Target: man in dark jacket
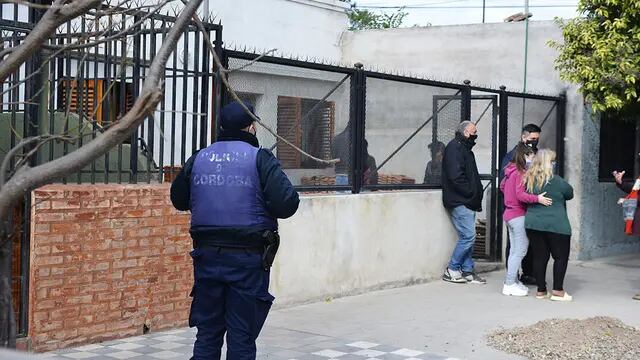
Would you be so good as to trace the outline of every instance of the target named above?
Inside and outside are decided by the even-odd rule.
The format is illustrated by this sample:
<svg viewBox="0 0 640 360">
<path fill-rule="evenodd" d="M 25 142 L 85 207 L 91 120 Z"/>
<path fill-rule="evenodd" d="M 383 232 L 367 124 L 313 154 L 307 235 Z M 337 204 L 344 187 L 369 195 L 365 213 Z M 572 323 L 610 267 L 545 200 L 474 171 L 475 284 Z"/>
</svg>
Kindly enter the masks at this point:
<svg viewBox="0 0 640 360">
<path fill-rule="evenodd" d="M 536 285 L 536 280 L 533 274 L 533 252 L 530 244 L 527 253 L 521 263 L 522 273 L 520 276 L 520 281 L 526 285 Z M 527 124 L 522 129 L 520 141 L 530 147 L 536 152 L 540 137 L 541 129 L 540 127 L 534 124 Z M 517 144 L 511 151 L 506 154 L 501 163 L 499 177 L 499 181 L 502 181 L 504 174 L 504 170 L 514 157 L 517 146 Z M 510 242 L 507 234 L 506 254 L 505 265 L 508 265 L 508 259 L 510 251 Z"/>
<path fill-rule="evenodd" d="M 256 341 L 274 299 L 268 291 L 270 260 L 275 254 L 278 241 L 278 218 L 287 218 L 296 213 L 300 198 L 274 156 L 269 150 L 260 149 L 256 135 L 256 124 L 237 102 L 223 107 L 221 114 L 221 133 L 217 142 L 191 156 L 172 184 L 171 191 L 172 204 L 180 211 L 191 210 L 191 233 L 194 249 L 191 253 L 194 266 L 194 283 L 189 325 L 198 329 L 192 359 L 220 359 L 223 340 L 226 332 L 227 359 L 256 359 Z"/>
<path fill-rule="evenodd" d="M 442 167 L 442 177 L 443 203 L 446 209 L 450 212 L 453 223 L 460 238 L 454 250 L 448 266 L 443 275 L 443 280 L 458 283 L 470 283 L 485 284 L 486 280 L 478 276 L 474 271 L 474 263 L 472 257 L 476 234 L 475 224 L 476 220 L 476 212 L 482 211 L 483 189 L 472 149 L 475 145 L 477 137 L 477 128 L 471 121 L 462 121 L 459 126 L 454 139 L 446 146 Z"/>
</svg>

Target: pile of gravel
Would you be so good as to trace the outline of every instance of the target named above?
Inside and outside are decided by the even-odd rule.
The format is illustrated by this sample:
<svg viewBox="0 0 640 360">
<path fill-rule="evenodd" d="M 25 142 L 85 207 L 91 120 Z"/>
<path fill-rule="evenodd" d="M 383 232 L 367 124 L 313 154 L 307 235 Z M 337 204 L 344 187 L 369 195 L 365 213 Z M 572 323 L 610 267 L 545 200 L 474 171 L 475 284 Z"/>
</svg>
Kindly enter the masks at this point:
<svg viewBox="0 0 640 360">
<path fill-rule="evenodd" d="M 545 320 L 527 327 L 496 331 L 488 336 L 488 342 L 490 346 L 502 351 L 523 356 L 530 359 L 561 360 L 581 360 L 585 359 L 620 360 L 640 360 L 640 330 L 626 325 L 618 319 L 607 317 L 595 317 L 584 320 L 568 319 L 555 319 Z"/>
</svg>

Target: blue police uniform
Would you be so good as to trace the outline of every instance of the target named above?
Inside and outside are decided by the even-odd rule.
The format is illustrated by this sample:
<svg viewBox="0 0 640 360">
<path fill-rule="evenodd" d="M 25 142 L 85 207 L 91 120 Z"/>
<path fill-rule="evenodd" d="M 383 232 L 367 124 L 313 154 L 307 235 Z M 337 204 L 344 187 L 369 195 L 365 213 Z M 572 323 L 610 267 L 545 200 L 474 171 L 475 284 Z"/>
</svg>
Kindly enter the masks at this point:
<svg viewBox="0 0 640 360">
<path fill-rule="evenodd" d="M 222 132 L 217 142 L 193 155 L 187 162 L 172 184 L 171 199 L 177 210 L 191 210 L 191 234 L 195 249 L 191 252 L 194 268 L 194 283 L 189 325 L 198 329 L 192 359 L 220 359 L 225 332 L 227 341 L 227 359 L 256 359 L 255 342 L 264 323 L 274 298 L 268 291 L 269 283 L 269 271 L 263 268 L 264 232 L 278 230 L 277 218 L 286 218 L 292 216 L 298 208 L 299 198 L 291 183 L 282 170 L 276 158 L 267 150 L 259 148 L 257 139 L 254 135 L 240 130 L 250 125 L 253 121 L 236 102 L 222 108 L 221 119 Z"/>
</svg>

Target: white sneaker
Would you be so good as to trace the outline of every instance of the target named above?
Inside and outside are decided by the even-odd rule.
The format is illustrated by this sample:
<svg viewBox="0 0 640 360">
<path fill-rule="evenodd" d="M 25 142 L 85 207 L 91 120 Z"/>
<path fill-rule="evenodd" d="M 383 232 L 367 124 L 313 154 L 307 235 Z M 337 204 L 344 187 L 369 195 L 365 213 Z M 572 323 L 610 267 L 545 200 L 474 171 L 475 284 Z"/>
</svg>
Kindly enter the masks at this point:
<svg viewBox="0 0 640 360">
<path fill-rule="evenodd" d="M 528 287 L 521 282 L 517 281 L 516 284 L 517 285 L 522 289 L 527 291 L 529 290 Z"/>
<path fill-rule="evenodd" d="M 508 296 L 516 296 L 520 297 L 527 296 L 528 294 L 528 289 L 523 289 L 516 283 L 515 283 L 511 285 L 504 284 L 503 287 L 502 294 Z"/>
</svg>

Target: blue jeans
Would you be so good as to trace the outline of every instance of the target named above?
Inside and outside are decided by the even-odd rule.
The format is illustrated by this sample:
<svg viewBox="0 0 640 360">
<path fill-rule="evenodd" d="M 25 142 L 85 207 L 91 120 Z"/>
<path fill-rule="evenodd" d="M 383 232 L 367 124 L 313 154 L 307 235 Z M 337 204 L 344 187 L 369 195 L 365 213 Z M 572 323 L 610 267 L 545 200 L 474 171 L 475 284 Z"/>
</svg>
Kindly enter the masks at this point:
<svg viewBox="0 0 640 360">
<path fill-rule="evenodd" d="M 474 263 L 472 258 L 474 245 L 476 237 L 476 231 L 475 224 L 476 216 L 475 212 L 469 209 L 465 206 L 456 206 L 450 213 L 453 224 L 458 234 L 459 239 L 455 248 L 448 266 L 449 269 L 458 271 L 471 272 L 474 270 Z"/>
<path fill-rule="evenodd" d="M 274 299 L 268 291 L 269 281 L 269 272 L 263 270 L 261 255 L 248 253 L 223 253 L 211 248 L 198 248 L 192 251 L 194 270 L 194 286 L 192 294 L 193 298 L 189 320 L 189 325 L 198 329 L 193 351 L 193 360 L 220 360 L 224 336 L 226 332 L 227 360 L 256 360 L 256 340 L 268 315 L 269 310 Z"/>
<path fill-rule="evenodd" d="M 529 244 L 524 224 L 525 224 L 525 217 L 521 216 L 513 219 L 507 222 L 507 226 L 509 234 L 510 248 L 505 284 L 512 285 L 517 282 L 518 273 L 523 259 L 526 255 L 528 250 Z"/>
</svg>

